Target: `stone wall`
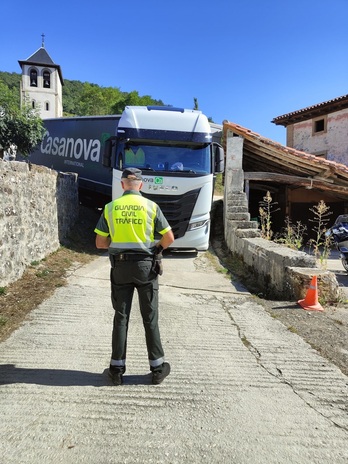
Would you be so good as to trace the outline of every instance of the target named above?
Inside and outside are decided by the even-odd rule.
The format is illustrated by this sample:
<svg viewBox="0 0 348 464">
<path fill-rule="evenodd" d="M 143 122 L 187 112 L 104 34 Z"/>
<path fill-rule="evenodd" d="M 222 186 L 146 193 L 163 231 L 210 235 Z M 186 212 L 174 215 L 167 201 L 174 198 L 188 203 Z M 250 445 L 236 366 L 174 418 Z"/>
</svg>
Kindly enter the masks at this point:
<svg viewBox="0 0 348 464">
<path fill-rule="evenodd" d="M 307 254 L 261 238 L 257 222 L 251 221 L 248 209 L 248 201 L 244 189 L 244 174 L 242 169 L 243 147 L 243 138 L 234 136 L 232 132 L 228 130 L 226 140 L 226 152 L 225 185 L 223 205 L 224 238 L 227 246 L 231 253 L 242 260 L 254 287 L 258 287 L 261 294 L 265 297 L 281 300 L 296 300 L 304 298 L 312 277 L 318 275 L 318 294 L 328 301 L 336 301 L 341 297 L 338 283 L 335 275 L 328 271 L 318 268 L 315 258 Z"/>
<path fill-rule="evenodd" d="M 5 286 L 21 277 L 26 268 L 31 262 L 41 260 L 45 257 L 59 248 L 60 242 L 68 233 L 78 216 L 78 197 L 77 178 L 76 174 L 60 173 L 41 166 L 31 165 L 25 162 L 8 161 L 0 160 L 0 288 Z"/>
</svg>

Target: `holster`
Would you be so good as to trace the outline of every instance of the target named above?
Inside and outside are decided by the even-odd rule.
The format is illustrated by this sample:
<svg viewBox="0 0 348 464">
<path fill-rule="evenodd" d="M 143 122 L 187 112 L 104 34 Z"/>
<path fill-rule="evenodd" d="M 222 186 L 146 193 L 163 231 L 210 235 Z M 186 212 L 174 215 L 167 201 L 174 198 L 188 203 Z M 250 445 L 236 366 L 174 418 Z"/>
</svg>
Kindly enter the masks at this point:
<svg viewBox="0 0 348 464">
<path fill-rule="evenodd" d="M 152 266 L 151 271 L 157 275 L 161 275 L 163 274 L 162 253 L 158 253 L 153 256 Z"/>
<path fill-rule="evenodd" d="M 110 263 L 112 268 L 116 268 L 115 267 L 116 260 L 115 255 L 111 254 L 109 254 Z"/>
</svg>

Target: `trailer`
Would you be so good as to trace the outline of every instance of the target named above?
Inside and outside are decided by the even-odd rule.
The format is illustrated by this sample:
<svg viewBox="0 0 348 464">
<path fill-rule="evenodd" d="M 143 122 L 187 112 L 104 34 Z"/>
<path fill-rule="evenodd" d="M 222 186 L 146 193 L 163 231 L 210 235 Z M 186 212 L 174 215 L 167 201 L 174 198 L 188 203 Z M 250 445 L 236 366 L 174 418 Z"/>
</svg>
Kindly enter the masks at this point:
<svg viewBox="0 0 348 464">
<path fill-rule="evenodd" d="M 115 134 L 121 115 L 109 115 L 107 116 L 75 117 L 56 118 L 44 120 L 45 133 L 42 141 L 30 155 L 28 160 L 32 163 L 42 165 L 61 172 L 73 172 L 78 174 L 78 182 L 80 193 L 91 197 L 101 196 L 111 200 L 112 192 L 112 171 L 104 168 L 102 163 L 105 143 L 109 138 Z"/>
</svg>

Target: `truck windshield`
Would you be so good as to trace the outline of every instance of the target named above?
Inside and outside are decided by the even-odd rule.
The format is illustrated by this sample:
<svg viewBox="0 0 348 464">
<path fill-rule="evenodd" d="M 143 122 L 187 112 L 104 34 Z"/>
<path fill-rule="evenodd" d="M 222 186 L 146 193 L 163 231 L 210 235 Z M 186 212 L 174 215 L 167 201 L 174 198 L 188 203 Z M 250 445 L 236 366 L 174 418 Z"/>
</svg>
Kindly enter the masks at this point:
<svg viewBox="0 0 348 464">
<path fill-rule="evenodd" d="M 177 145 L 156 145 L 133 143 L 127 142 L 124 146 L 124 168 L 129 167 L 137 167 L 142 170 L 168 172 L 183 172 L 195 174 L 211 174 L 211 169 L 210 150 L 209 146 Z"/>
</svg>

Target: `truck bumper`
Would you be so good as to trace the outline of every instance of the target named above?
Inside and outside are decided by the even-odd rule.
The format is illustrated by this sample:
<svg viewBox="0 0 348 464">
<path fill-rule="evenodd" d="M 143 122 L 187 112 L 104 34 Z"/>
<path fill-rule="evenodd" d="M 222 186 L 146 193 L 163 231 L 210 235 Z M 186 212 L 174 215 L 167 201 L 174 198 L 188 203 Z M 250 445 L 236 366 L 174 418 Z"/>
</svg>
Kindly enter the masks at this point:
<svg viewBox="0 0 348 464">
<path fill-rule="evenodd" d="M 178 250 L 182 249 L 184 250 L 193 249 L 199 251 L 205 251 L 209 248 L 210 226 L 210 221 L 208 221 L 206 225 L 198 229 L 186 232 L 184 236 L 180 238 L 175 240 L 169 249 L 174 250 Z"/>
</svg>

